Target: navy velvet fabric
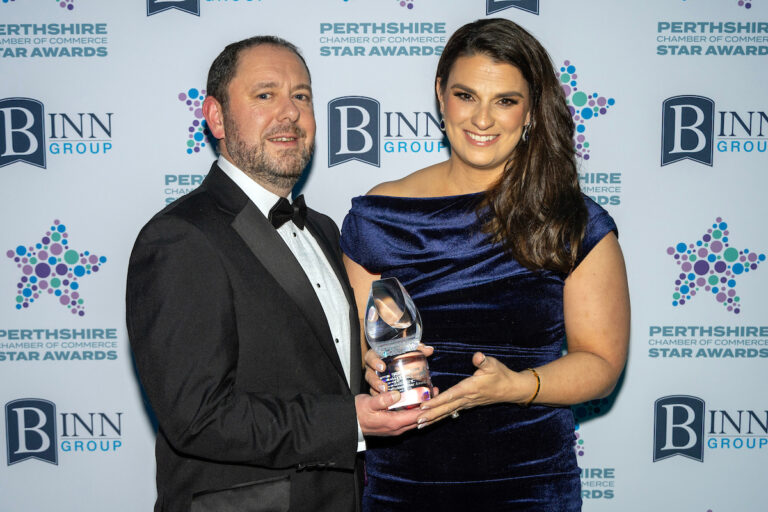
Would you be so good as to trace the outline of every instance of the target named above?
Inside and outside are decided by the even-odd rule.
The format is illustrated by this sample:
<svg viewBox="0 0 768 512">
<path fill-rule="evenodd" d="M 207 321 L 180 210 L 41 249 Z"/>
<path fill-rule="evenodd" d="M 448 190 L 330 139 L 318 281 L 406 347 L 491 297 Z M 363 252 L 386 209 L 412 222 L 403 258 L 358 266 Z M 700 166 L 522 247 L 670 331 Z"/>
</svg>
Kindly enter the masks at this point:
<svg viewBox="0 0 768 512">
<path fill-rule="evenodd" d="M 498 244 L 489 243 L 475 209 L 482 194 L 432 198 L 405 198 L 385 196 L 363 196 L 352 199 L 352 207 L 343 224 L 341 244 L 345 254 L 371 272 L 399 279 L 414 299 L 423 319 L 423 342 L 436 348 L 429 362 L 433 383 L 443 391 L 474 372 L 471 356 L 476 350 L 497 358 L 515 371 L 542 365 L 559 357 L 564 340 L 563 299 L 564 274 L 528 270 L 506 254 Z M 527 409 L 511 404 L 499 404 L 462 411 L 458 419 L 448 419 L 421 430 L 414 430 L 396 438 L 367 438 L 364 510 L 368 512 L 428 510 L 453 511 L 581 511 L 579 471 L 574 454 L 574 420 L 570 409 L 534 405 Z M 581 254 L 586 255 L 608 232 L 617 230 L 612 218 L 599 206 L 585 196 L 590 218 Z"/>
</svg>

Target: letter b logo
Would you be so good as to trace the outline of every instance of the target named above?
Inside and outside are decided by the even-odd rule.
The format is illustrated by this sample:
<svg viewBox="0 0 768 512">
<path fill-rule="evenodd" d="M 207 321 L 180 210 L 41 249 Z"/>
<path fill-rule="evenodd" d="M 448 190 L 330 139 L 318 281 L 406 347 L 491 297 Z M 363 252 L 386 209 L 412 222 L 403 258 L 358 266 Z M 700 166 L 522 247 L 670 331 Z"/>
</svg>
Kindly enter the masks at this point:
<svg viewBox="0 0 768 512">
<path fill-rule="evenodd" d="M 515 8 L 535 14 L 539 14 L 539 0 L 486 0 L 486 14 L 490 14 L 511 8 Z"/>
<path fill-rule="evenodd" d="M 696 397 L 678 395 L 680 396 L 669 396 L 658 399 L 654 406 L 654 462 L 676 455 L 680 455 L 703 462 L 705 405 L 703 400 Z"/>
<path fill-rule="evenodd" d="M 19 161 L 25 161 L 33 165 L 46 168 L 44 136 L 44 113 L 43 104 L 37 100 L 26 98 L 7 98 L 0 101 L 0 167 Z"/>
<path fill-rule="evenodd" d="M 32 458 L 58 465 L 57 455 L 55 413 L 55 405 L 50 401 L 39 399 L 21 399 L 7 403 L 5 407 L 8 463 L 10 465 Z"/>
<path fill-rule="evenodd" d="M 329 131 L 328 164 L 331 167 L 352 160 L 356 160 L 379 167 L 380 163 L 379 135 L 380 125 L 380 103 L 372 98 L 349 96 L 337 98 L 328 103 L 328 125 Z"/>
<path fill-rule="evenodd" d="M 663 101 L 662 122 L 662 153 L 661 166 L 674 163 L 685 158 L 711 166 L 713 162 L 714 110 L 714 102 L 709 98 L 698 96 L 676 96 Z"/>
</svg>

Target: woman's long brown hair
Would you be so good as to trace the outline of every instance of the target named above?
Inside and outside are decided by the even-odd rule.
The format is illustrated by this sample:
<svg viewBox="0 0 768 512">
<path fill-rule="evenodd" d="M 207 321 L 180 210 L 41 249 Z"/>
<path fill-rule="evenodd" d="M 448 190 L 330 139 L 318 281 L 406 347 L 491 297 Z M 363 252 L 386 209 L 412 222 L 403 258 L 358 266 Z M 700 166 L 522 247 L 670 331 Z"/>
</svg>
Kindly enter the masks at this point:
<svg viewBox="0 0 768 512">
<path fill-rule="evenodd" d="M 576 264 L 588 217 L 579 185 L 573 142 L 574 124 L 548 53 L 534 37 L 512 21 L 497 18 L 479 20 L 459 28 L 450 38 L 439 60 L 436 76 L 444 92 L 452 66 L 459 57 L 481 54 L 499 62 L 511 64 L 520 70 L 529 87 L 530 124 L 527 142 L 522 140 L 517 144 L 498 182 L 487 191 L 480 208 L 492 214 L 483 226 L 494 242 L 502 243 L 517 261 L 531 269 L 547 269 L 568 274 Z"/>
</svg>

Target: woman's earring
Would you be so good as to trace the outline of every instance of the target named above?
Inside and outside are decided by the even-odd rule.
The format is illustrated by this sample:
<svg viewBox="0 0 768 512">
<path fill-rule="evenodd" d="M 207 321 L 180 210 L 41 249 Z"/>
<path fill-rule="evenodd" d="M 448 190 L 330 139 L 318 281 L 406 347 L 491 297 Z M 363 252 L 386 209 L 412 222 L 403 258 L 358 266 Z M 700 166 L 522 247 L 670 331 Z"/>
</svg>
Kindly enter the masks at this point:
<svg viewBox="0 0 768 512">
<path fill-rule="evenodd" d="M 441 131 L 445 132 L 445 122 L 442 114 L 441 114 L 439 127 Z"/>
<path fill-rule="evenodd" d="M 529 137 L 529 135 L 530 123 L 524 125 L 523 130 L 521 135 L 521 139 L 523 142 L 527 142 Z"/>
</svg>

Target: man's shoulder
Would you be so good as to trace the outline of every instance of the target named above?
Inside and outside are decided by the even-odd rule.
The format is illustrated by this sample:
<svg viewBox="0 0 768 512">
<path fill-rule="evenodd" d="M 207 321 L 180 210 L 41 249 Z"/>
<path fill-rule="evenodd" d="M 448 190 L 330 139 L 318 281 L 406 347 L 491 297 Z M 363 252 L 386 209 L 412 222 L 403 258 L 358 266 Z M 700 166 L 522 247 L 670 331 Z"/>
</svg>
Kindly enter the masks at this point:
<svg viewBox="0 0 768 512">
<path fill-rule="evenodd" d="M 214 198 L 202 186 L 171 203 L 151 217 L 147 223 L 141 229 L 137 241 L 148 241 L 158 238 L 166 238 L 185 233 L 187 236 L 194 233 L 201 234 L 217 230 L 231 222 L 231 217 L 218 206 Z"/>
<path fill-rule="evenodd" d="M 339 231 L 338 226 L 332 218 L 325 214 L 311 208 L 307 208 L 307 219 L 324 232 L 330 239 L 337 239 L 339 235 Z"/>
</svg>

